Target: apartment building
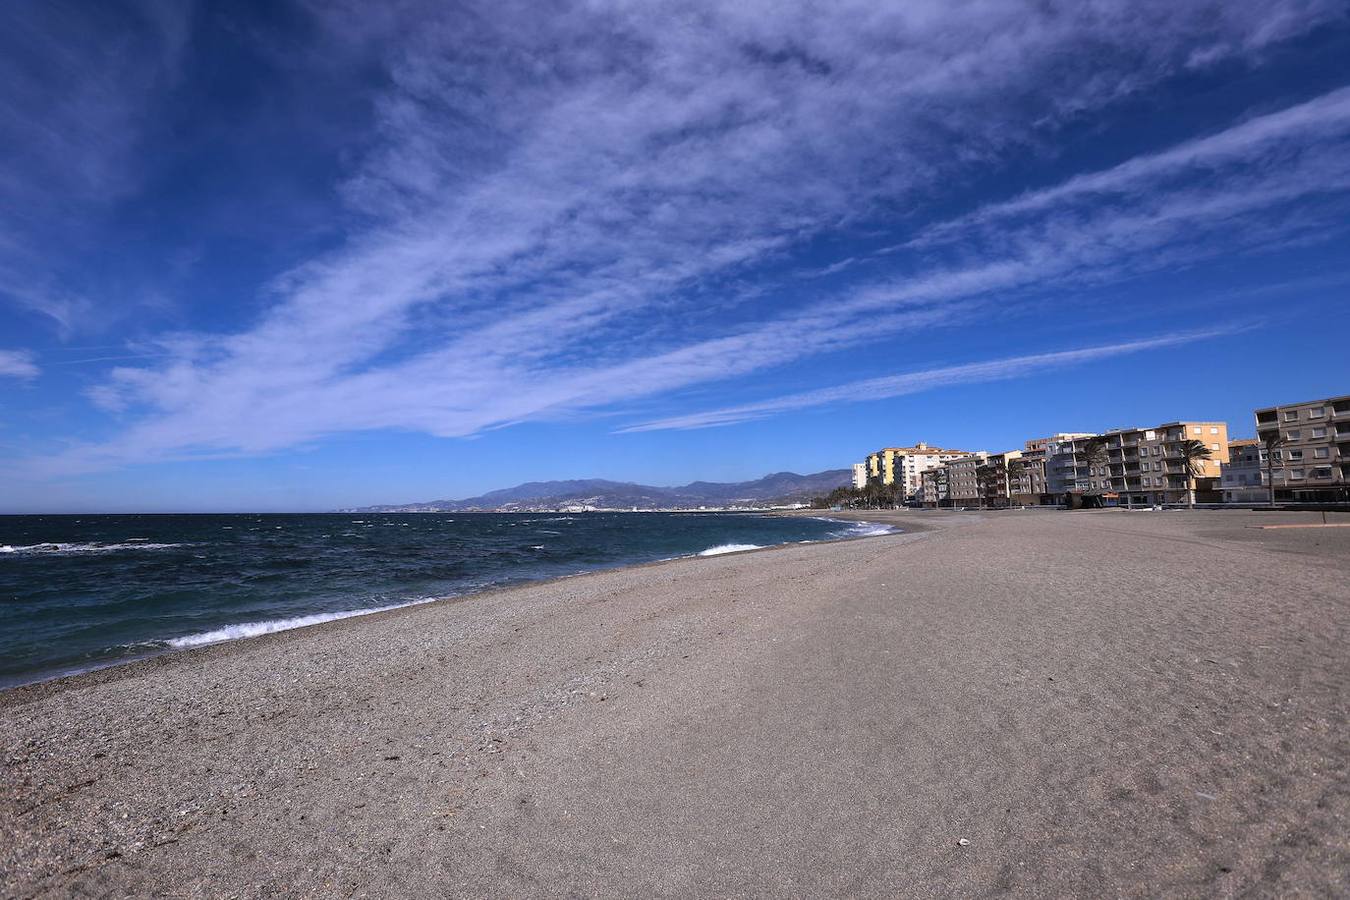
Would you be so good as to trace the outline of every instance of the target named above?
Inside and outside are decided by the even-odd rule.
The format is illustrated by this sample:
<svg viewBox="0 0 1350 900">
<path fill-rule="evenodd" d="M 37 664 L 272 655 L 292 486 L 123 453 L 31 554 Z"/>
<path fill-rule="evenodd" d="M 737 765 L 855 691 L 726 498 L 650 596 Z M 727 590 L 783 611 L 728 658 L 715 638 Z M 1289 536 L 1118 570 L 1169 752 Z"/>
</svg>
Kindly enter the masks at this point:
<svg viewBox="0 0 1350 900">
<path fill-rule="evenodd" d="M 1132 428 L 1114 429 L 1105 433 L 1107 457 L 1105 462 L 1089 465 L 1083 452 L 1090 438 L 1076 438 L 1060 446 L 1060 457 L 1068 459 L 1073 471 L 1072 485 L 1066 492 L 1084 497 L 1098 498 L 1096 502 L 1142 505 L 1187 502 L 1192 490 L 1205 493 L 1197 500 L 1217 502 L 1222 463 L 1228 461 L 1228 432 L 1226 422 L 1174 421 L 1146 429 Z M 1197 440 L 1209 447 L 1211 458 L 1200 463 L 1194 480 L 1187 472 L 1178 450 L 1182 440 Z M 1213 494 L 1207 491 L 1212 484 Z"/>
<path fill-rule="evenodd" d="M 984 494 L 980 474 L 980 467 L 984 465 L 988 455 L 985 451 L 981 451 L 947 462 L 944 467 L 948 474 L 948 505 L 955 507 L 978 507 L 983 505 Z"/>
<path fill-rule="evenodd" d="M 867 483 L 875 483 L 886 486 L 895 485 L 901 488 L 902 497 L 906 500 L 912 499 L 920 488 L 922 472 L 947 462 L 969 455 L 966 451 L 930 447 L 925 441 L 909 447 L 884 448 L 868 456 L 865 465 Z"/>
<path fill-rule="evenodd" d="M 978 470 L 981 492 L 981 505 L 988 508 L 1005 508 L 1011 505 L 1012 497 L 1010 470 L 1022 456 L 1023 451 L 1014 450 L 988 455 L 984 464 Z"/>
<path fill-rule="evenodd" d="M 1061 443 L 1079 438 L 1095 437 L 1095 433 L 1065 433 L 1061 432 L 1047 437 L 1029 439 L 1024 442 L 1024 453 L 1040 453 L 1044 454 L 1048 452 L 1052 444 L 1056 445 Z"/>
<path fill-rule="evenodd" d="M 1269 495 L 1265 469 L 1266 453 L 1260 442 L 1254 438 L 1229 441 L 1229 460 L 1221 466 L 1221 489 L 1224 503 L 1262 503 L 1268 501 Z"/>
<path fill-rule="evenodd" d="M 1271 475 L 1277 500 L 1308 502 L 1350 500 L 1350 395 L 1260 409 L 1254 413 L 1259 440 L 1264 441 L 1275 434 L 1284 442 L 1275 452 Z"/>
<path fill-rule="evenodd" d="M 861 489 L 865 487 L 867 482 L 867 463 L 854 463 L 852 466 L 852 486 L 856 489 Z"/>
<path fill-rule="evenodd" d="M 949 467 L 945 464 L 924 471 L 920 478 L 920 487 L 914 499 L 917 503 L 928 508 L 936 508 L 949 506 Z"/>
<path fill-rule="evenodd" d="M 1039 450 L 1024 450 L 1017 461 L 1009 466 L 1008 478 L 1011 504 L 1020 506 L 1054 504 L 1059 503 L 1049 489 L 1046 474 L 1046 444 Z"/>
<path fill-rule="evenodd" d="M 1076 489 L 1077 476 L 1076 471 L 1077 463 L 1074 451 L 1075 442 L 1097 436 L 1097 433 L 1059 433 L 1045 439 L 1034 439 L 1027 442 L 1028 448 L 1044 440 L 1044 475 L 1046 492 L 1062 501 L 1065 496 Z"/>
</svg>

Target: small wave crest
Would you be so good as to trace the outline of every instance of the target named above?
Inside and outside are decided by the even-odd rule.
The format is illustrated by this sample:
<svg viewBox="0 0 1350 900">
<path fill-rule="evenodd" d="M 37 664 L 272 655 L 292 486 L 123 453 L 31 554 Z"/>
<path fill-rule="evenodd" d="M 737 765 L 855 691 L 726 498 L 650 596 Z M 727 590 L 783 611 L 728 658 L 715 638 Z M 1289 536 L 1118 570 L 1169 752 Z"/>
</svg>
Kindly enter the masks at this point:
<svg viewBox="0 0 1350 900">
<path fill-rule="evenodd" d="M 699 552 L 697 556 L 711 556 L 761 549 L 764 545 L 730 543 L 711 547 Z"/>
<path fill-rule="evenodd" d="M 164 644 L 175 649 L 183 649 L 295 629 L 342 619 L 366 615 L 433 602 L 437 598 L 427 598 L 376 607 L 301 616 L 235 624 L 209 631 L 168 640 Z"/>
<path fill-rule="evenodd" d="M 108 553 L 124 551 L 143 551 L 171 549 L 187 546 L 181 543 L 163 543 L 151 542 L 145 539 L 130 539 L 123 542 L 46 542 L 29 545 L 0 545 L 0 554 L 47 554 L 58 555 L 84 553 Z"/>
</svg>

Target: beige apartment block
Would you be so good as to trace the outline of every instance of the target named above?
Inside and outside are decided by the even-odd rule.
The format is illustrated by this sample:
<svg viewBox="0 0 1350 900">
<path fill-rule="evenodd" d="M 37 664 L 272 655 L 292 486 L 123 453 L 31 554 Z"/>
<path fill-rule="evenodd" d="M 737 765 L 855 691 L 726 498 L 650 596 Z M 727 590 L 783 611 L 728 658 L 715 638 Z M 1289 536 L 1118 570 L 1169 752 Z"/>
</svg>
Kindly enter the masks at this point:
<svg viewBox="0 0 1350 900">
<path fill-rule="evenodd" d="M 922 472 L 947 462 L 969 455 L 966 451 L 939 448 L 930 446 L 925 442 L 919 442 L 912 446 L 885 448 L 869 455 L 865 464 L 867 482 L 886 486 L 895 485 L 901 487 L 904 499 L 911 500 L 920 488 Z"/>
<path fill-rule="evenodd" d="M 1226 423 L 1211 421 L 1175 421 L 1149 428 L 1114 429 L 1102 435 L 1107 441 L 1107 463 L 1089 466 L 1082 452 L 1089 438 L 1076 439 L 1069 444 L 1074 476 L 1071 492 L 1125 505 L 1141 505 L 1188 502 L 1191 489 L 1202 493 L 1196 499 L 1218 501 L 1217 485 L 1221 476 L 1221 465 L 1228 460 L 1228 431 Z M 1198 440 L 1210 449 L 1212 457 L 1201 464 L 1195 478 L 1190 478 L 1178 452 L 1180 441 Z M 1212 483 L 1215 489 L 1212 496 L 1205 489 Z"/>
<path fill-rule="evenodd" d="M 852 486 L 856 489 L 861 489 L 865 487 L 867 483 L 867 463 L 854 463 L 852 466 Z"/>
<path fill-rule="evenodd" d="M 1283 443 L 1274 453 L 1272 477 L 1276 500 L 1303 502 L 1350 502 L 1350 395 L 1259 409 L 1254 413 L 1259 440 L 1263 441 L 1270 435 L 1278 434 Z"/>
</svg>

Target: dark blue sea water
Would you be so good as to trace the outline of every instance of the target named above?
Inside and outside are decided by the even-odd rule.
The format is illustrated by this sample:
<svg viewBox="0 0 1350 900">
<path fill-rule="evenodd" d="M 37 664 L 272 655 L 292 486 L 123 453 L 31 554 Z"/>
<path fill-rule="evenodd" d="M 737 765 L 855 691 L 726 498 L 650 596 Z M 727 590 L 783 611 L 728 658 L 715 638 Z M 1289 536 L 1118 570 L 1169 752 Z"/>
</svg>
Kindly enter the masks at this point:
<svg viewBox="0 0 1350 900">
<path fill-rule="evenodd" d="M 771 517 L 751 514 L 548 513 L 534 514 L 105 515 L 63 516 L 0 516 L 0 686 L 8 686 L 170 650 L 244 637 L 486 588 L 659 559 L 794 542 L 836 539 L 886 529 L 819 519 Z"/>
</svg>

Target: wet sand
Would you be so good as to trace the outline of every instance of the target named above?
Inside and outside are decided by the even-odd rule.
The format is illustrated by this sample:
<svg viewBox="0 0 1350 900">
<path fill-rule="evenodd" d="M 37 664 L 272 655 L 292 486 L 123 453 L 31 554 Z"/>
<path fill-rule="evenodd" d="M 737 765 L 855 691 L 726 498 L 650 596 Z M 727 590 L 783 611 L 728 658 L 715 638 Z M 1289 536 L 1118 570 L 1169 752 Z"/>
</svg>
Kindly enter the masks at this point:
<svg viewBox="0 0 1350 900">
<path fill-rule="evenodd" d="M 1350 651 L 1350 529 L 1255 529 L 1249 525 L 1321 521 L 1311 514 L 1251 512 L 889 513 L 909 534 L 654 564 L 528 586 L 196 650 L 0 694 L 0 894 L 229 896 L 832 895 L 1320 896 L 1350 893 Z"/>
</svg>

